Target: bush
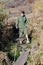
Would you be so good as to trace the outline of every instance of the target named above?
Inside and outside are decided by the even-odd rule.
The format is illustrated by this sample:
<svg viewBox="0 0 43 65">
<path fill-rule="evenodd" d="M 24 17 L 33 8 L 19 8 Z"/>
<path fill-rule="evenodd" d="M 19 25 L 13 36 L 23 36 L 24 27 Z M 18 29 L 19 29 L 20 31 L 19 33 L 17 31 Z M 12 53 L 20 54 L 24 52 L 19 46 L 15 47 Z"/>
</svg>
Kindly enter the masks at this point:
<svg viewBox="0 0 43 65">
<path fill-rule="evenodd" d="M 3 22 L 4 20 L 7 16 L 6 11 L 2 8 L 0 8 L 0 22 Z"/>
<path fill-rule="evenodd" d="M 15 62 L 17 60 L 20 55 L 18 51 L 17 52 L 15 56 Z"/>
<path fill-rule="evenodd" d="M 7 15 L 4 9 L 2 8 L 0 8 L 0 45 L 1 49 L 4 48 L 4 44 L 3 40 L 5 39 L 4 36 L 5 38 L 5 33 L 6 29 L 5 31 L 6 25 L 4 22 L 4 21 L 7 17 Z"/>
<path fill-rule="evenodd" d="M 18 48 L 16 44 L 12 44 L 9 48 L 10 48 L 9 51 L 8 56 L 11 61 L 15 61 L 14 60 L 16 61 L 20 55 Z"/>
<path fill-rule="evenodd" d="M 11 51 L 10 53 L 9 51 L 8 56 L 10 60 L 10 61 L 14 61 L 14 55 Z"/>
</svg>

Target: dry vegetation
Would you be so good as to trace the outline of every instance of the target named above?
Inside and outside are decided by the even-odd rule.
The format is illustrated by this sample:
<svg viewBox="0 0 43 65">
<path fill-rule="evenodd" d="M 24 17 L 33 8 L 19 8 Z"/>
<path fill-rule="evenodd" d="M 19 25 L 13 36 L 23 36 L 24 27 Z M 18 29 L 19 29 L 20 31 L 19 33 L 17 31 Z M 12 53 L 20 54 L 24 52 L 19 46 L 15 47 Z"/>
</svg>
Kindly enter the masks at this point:
<svg viewBox="0 0 43 65">
<path fill-rule="evenodd" d="M 26 13 L 27 20 L 27 24 L 28 34 L 30 34 L 30 31 L 33 30 L 32 35 L 32 39 L 31 46 L 34 46 L 35 44 L 35 48 L 33 48 L 37 50 L 34 51 L 33 49 L 33 52 L 31 48 L 31 53 L 29 57 L 31 58 L 27 60 L 28 65 L 39 65 L 43 64 L 43 0 L 36 0 L 30 5 L 28 5 L 27 1 L 28 3 L 28 0 L 25 0 L 24 4 L 23 2 L 23 7 L 21 3 L 21 6 L 19 3 L 21 2 L 18 2 L 18 1 L 14 3 L 16 4 L 11 6 L 9 4 L 7 9 L 5 9 L 7 13 L 9 16 L 7 22 L 9 23 L 13 23 L 11 22 L 15 21 L 16 17 L 18 16 L 19 12 L 21 9 L 21 8 L 24 9 L 24 10 L 27 14 L 28 11 L 32 11 L 28 13 L 28 16 Z M 3 2 L 2 4 L 1 2 L 0 7 L 4 7 L 2 6 Z M 19 9 L 16 5 L 20 5 Z M 31 1 L 33 0 L 29 1 L 29 3 L 33 2 Z M 16 16 L 13 15 L 17 14 L 16 15 Z M 26 3 L 27 3 L 27 4 L 26 5 Z M 4 6 L 5 6 L 5 5 L 4 4 Z M 28 6 L 28 7 L 27 8 L 27 6 Z M 12 7 L 12 8 L 11 9 L 11 7 Z M 9 9 L 8 10 L 8 8 L 9 8 Z M 29 63 L 29 61 L 30 61 L 30 62 Z"/>
</svg>

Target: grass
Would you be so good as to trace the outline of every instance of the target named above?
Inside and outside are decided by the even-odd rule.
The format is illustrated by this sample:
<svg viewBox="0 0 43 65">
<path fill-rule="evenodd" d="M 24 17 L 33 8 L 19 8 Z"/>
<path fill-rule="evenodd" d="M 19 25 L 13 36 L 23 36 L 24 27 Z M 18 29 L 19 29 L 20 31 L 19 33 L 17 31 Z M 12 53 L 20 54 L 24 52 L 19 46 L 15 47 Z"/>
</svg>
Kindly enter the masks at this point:
<svg viewBox="0 0 43 65">
<path fill-rule="evenodd" d="M 31 57 L 28 57 L 27 59 L 27 63 L 31 63 Z"/>
<path fill-rule="evenodd" d="M 41 52 L 40 54 L 42 57 L 43 53 L 43 52 Z"/>
<path fill-rule="evenodd" d="M 31 44 L 28 44 L 27 48 L 31 49 L 31 47 L 32 49 Z"/>
</svg>

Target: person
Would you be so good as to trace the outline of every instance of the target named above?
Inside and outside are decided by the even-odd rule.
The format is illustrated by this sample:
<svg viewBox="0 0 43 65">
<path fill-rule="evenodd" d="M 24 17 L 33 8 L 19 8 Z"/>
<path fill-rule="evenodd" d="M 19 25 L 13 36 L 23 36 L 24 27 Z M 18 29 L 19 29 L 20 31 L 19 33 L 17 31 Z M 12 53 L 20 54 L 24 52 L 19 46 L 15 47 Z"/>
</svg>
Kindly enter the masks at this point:
<svg viewBox="0 0 43 65">
<path fill-rule="evenodd" d="M 27 20 L 25 14 L 25 12 L 23 11 L 21 11 L 21 15 L 17 18 L 16 23 L 16 28 L 19 28 L 19 36 L 20 40 L 19 38 L 20 44 L 22 44 L 22 42 L 21 38 L 23 34 L 25 35 L 27 42 L 26 41 L 27 45 L 29 42 L 27 33 L 26 24 Z"/>
</svg>

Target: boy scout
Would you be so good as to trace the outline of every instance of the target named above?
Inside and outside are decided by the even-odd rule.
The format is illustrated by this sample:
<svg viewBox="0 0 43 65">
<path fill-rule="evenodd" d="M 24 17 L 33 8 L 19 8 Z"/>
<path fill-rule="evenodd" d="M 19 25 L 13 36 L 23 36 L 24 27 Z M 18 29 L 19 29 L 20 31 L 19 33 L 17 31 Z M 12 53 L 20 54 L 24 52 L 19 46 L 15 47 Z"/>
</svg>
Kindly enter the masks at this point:
<svg viewBox="0 0 43 65">
<path fill-rule="evenodd" d="M 27 33 L 26 24 L 27 18 L 26 20 L 25 12 L 23 11 L 21 11 L 21 15 L 17 18 L 16 24 L 16 28 L 19 28 L 19 36 L 20 40 L 19 38 L 20 44 L 22 44 L 22 42 L 21 38 L 23 34 L 24 34 L 27 40 L 26 44 L 27 43 L 28 45 L 29 42 Z"/>
</svg>

